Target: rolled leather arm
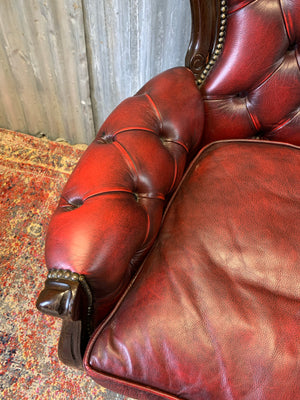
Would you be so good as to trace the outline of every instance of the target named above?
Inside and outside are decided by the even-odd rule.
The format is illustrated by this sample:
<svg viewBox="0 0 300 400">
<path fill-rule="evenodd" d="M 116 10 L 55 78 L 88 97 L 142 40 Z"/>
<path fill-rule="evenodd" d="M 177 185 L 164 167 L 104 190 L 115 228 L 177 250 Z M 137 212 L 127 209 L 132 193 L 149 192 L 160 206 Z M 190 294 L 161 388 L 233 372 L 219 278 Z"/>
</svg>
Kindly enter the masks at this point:
<svg viewBox="0 0 300 400">
<path fill-rule="evenodd" d="M 108 313 L 116 303 L 152 245 L 160 227 L 164 208 L 170 195 L 179 184 L 187 164 L 199 147 L 201 139 L 203 123 L 203 109 L 201 96 L 195 84 L 193 74 L 187 68 L 174 68 L 159 75 L 150 81 L 134 96 L 122 102 L 112 113 L 104 123 L 95 139 L 86 151 L 65 186 L 58 207 L 54 213 L 49 226 L 46 241 L 46 263 L 50 272 L 45 289 L 37 303 L 39 309 L 45 313 L 71 319 L 72 312 L 63 309 L 72 303 L 59 301 L 64 298 L 63 291 L 54 293 L 52 283 L 60 280 L 57 274 L 62 270 L 67 270 L 85 278 L 92 294 L 93 315 L 89 325 L 95 327 Z"/>
</svg>

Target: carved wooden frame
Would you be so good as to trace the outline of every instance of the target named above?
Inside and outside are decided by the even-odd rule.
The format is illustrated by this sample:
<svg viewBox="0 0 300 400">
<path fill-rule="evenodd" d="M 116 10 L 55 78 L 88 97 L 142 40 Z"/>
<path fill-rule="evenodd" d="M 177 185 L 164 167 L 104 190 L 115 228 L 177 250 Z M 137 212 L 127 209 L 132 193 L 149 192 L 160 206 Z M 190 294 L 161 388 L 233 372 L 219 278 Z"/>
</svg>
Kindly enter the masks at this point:
<svg viewBox="0 0 300 400">
<path fill-rule="evenodd" d="M 189 47 L 186 56 L 185 64 L 194 74 L 198 85 L 200 86 L 203 82 L 218 58 L 222 50 L 225 38 L 226 24 L 226 18 L 227 4 L 226 0 L 190 0 L 192 19 L 191 37 Z"/>
</svg>

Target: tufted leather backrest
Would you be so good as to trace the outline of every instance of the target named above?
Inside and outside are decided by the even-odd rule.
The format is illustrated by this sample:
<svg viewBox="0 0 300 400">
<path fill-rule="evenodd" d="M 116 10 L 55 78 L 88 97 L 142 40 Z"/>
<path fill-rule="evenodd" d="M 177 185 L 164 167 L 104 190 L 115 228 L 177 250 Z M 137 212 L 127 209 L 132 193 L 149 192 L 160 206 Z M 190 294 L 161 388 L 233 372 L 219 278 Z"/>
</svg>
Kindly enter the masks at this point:
<svg viewBox="0 0 300 400">
<path fill-rule="evenodd" d="M 300 144 L 300 0 L 227 0 L 227 25 L 223 51 L 211 72 L 200 89 L 204 98 L 205 112 L 205 126 L 203 140 L 203 144 L 223 139 L 248 138 L 258 138 Z"/>
</svg>

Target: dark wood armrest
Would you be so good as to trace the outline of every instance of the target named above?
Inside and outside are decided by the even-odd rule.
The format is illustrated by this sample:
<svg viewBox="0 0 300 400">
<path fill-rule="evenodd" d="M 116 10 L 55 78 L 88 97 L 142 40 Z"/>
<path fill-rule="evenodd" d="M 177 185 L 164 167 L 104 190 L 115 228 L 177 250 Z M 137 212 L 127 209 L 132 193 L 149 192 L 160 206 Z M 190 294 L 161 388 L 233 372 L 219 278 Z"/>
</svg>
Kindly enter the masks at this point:
<svg viewBox="0 0 300 400">
<path fill-rule="evenodd" d="M 45 314 L 62 319 L 62 328 L 59 341 L 58 352 L 60 360 L 65 364 L 73 367 L 82 369 L 82 358 L 89 338 L 93 330 L 92 323 L 92 307 L 93 301 L 91 292 L 84 276 L 67 270 L 53 270 L 49 271 L 43 291 L 39 295 L 36 305 L 39 311 Z"/>
</svg>

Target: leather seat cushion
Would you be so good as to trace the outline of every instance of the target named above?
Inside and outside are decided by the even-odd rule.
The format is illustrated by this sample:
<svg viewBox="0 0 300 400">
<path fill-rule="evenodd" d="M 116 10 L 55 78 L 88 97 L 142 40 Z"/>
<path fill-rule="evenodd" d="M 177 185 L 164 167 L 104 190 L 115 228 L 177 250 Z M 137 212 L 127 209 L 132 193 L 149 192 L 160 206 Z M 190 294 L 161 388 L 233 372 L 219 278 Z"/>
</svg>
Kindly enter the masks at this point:
<svg viewBox="0 0 300 400">
<path fill-rule="evenodd" d="M 102 385 L 130 396 L 142 399 L 295 399 L 300 393 L 300 269 L 299 255 L 300 217 L 300 149 L 295 146 L 270 142 L 241 140 L 218 142 L 208 146 L 195 159 L 170 204 L 158 239 L 139 273 L 111 315 L 96 331 L 87 349 L 84 362 L 89 375 Z"/>
</svg>

